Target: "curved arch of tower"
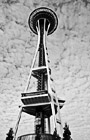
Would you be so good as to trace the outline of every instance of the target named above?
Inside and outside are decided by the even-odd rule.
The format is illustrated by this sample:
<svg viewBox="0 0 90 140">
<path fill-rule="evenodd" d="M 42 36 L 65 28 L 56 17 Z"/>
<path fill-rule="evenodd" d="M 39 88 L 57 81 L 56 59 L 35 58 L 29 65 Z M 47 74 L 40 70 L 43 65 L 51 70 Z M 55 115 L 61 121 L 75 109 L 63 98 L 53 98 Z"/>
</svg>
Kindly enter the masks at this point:
<svg viewBox="0 0 90 140">
<path fill-rule="evenodd" d="M 50 9 L 45 7 L 41 7 L 41 8 L 36 9 L 31 13 L 28 21 L 30 29 L 37 35 L 38 35 L 38 39 L 36 51 L 34 56 L 30 71 L 30 72 L 25 89 L 24 93 L 21 94 L 21 100 L 23 104 L 20 111 L 15 129 L 14 140 L 35 140 L 41 140 L 39 139 L 45 140 L 62 139 L 63 134 L 62 121 L 61 123 L 60 113 L 60 109 L 62 108 L 65 101 L 58 98 L 56 93 L 54 89 L 51 85 L 50 83 L 54 81 L 53 80 L 51 77 L 51 70 L 48 64 L 49 63 L 47 50 L 46 43 L 46 37 L 51 34 L 56 30 L 58 24 L 58 20 L 56 14 Z M 20 120 L 22 116 L 22 112 L 24 112 L 30 115 L 35 116 L 35 130 L 34 134 L 30 134 L 24 135 L 23 134 L 17 138 L 16 134 L 17 134 L 18 129 Z M 30 91 L 30 85 L 33 78 L 35 84 L 34 89 L 34 91 Z M 53 125 L 52 123 L 53 128 L 53 132 L 51 132 L 51 116 L 53 119 Z M 47 119 L 48 132 L 46 132 L 45 121 Z M 59 124 L 59 132 L 58 129 L 57 124 Z"/>
</svg>

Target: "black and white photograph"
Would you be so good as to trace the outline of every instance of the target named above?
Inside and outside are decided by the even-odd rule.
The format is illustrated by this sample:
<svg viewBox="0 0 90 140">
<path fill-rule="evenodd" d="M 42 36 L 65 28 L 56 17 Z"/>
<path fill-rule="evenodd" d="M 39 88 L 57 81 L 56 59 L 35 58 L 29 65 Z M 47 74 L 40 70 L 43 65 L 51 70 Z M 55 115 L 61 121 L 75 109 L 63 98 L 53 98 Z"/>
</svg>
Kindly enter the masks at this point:
<svg viewBox="0 0 90 140">
<path fill-rule="evenodd" d="M 90 0 L 0 0 L 0 140 L 90 140 Z"/>
</svg>

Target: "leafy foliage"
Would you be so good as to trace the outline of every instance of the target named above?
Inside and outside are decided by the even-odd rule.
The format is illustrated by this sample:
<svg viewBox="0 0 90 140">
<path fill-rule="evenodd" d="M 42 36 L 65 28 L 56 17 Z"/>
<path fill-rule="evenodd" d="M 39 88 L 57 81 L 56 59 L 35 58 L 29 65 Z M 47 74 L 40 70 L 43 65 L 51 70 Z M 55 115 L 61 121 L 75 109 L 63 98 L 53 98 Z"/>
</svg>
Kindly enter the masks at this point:
<svg viewBox="0 0 90 140">
<path fill-rule="evenodd" d="M 72 140 L 71 136 L 71 132 L 70 132 L 69 127 L 66 122 L 65 124 L 63 136 L 63 140 Z"/>
</svg>

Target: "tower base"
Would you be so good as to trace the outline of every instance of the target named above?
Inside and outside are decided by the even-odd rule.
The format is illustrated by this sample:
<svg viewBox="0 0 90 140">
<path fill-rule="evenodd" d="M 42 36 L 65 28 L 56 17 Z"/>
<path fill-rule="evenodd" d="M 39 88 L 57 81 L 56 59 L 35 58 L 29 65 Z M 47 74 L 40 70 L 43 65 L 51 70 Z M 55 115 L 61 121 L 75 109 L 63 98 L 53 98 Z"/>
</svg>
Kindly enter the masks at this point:
<svg viewBox="0 0 90 140">
<path fill-rule="evenodd" d="M 26 134 L 28 135 L 19 136 L 17 140 L 60 140 L 62 139 L 58 136 L 56 136 L 53 134 L 54 135 L 50 134 L 42 134 L 38 135 L 34 134 Z"/>
</svg>

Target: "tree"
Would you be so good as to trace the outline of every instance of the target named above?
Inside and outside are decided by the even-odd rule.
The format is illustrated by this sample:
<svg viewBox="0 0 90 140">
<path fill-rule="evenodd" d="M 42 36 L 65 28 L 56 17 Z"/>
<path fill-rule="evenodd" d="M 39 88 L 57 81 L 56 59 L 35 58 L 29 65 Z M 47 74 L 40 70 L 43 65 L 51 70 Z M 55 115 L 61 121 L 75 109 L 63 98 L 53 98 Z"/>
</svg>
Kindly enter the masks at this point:
<svg viewBox="0 0 90 140">
<path fill-rule="evenodd" d="M 65 124 L 63 136 L 63 140 L 72 140 L 71 136 L 71 132 L 70 132 L 69 127 L 66 122 Z"/>
<path fill-rule="evenodd" d="M 61 139 L 57 133 L 56 127 L 53 134 L 54 138 L 54 140 L 60 140 Z"/>
<path fill-rule="evenodd" d="M 13 140 L 13 135 L 14 133 L 12 128 L 10 128 L 9 132 L 7 134 L 6 140 Z"/>
</svg>

